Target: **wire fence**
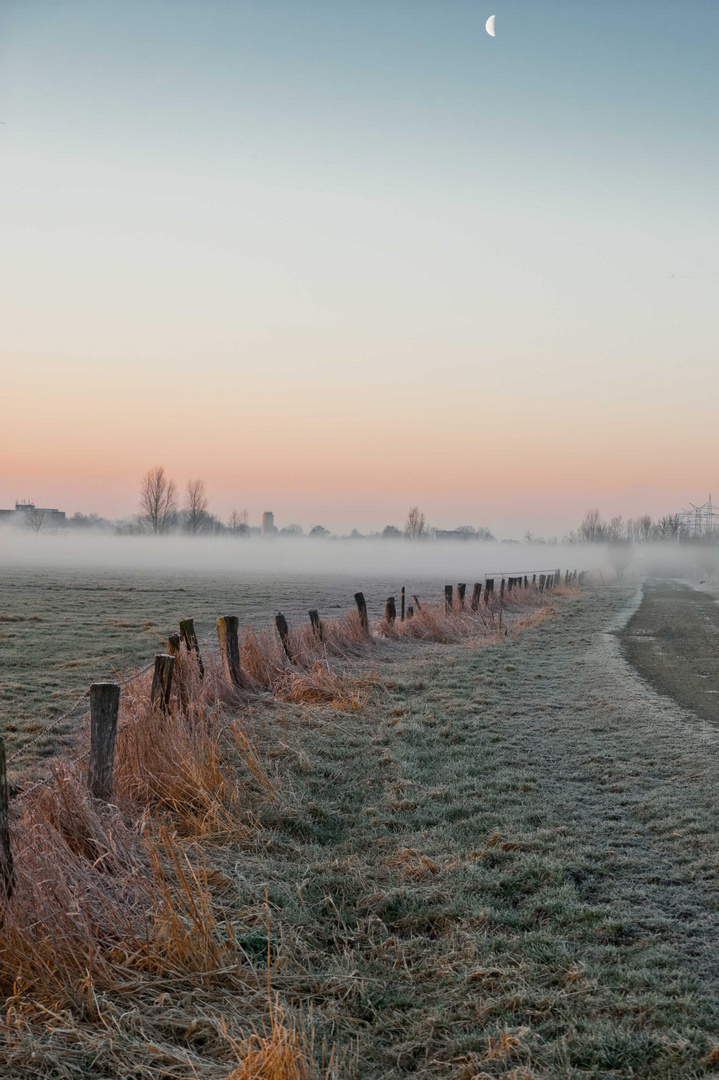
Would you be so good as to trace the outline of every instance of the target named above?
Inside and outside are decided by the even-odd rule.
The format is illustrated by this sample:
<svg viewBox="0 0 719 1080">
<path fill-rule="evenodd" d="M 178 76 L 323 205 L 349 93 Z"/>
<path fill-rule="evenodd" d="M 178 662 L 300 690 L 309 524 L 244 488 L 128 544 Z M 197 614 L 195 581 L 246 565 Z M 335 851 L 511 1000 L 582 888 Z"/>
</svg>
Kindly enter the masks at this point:
<svg viewBox="0 0 719 1080">
<path fill-rule="evenodd" d="M 77 721 L 87 716 L 90 711 L 90 687 L 82 693 L 68 710 L 56 718 L 32 739 L 25 743 L 5 759 L 8 765 L 28 754 L 62 724 L 70 720 Z M 528 575 L 531 573 L 535 582 L 537 577 L 551 579 L 558 585 L 561 581 L 561 573 L 553 571 L 533 572 L 498 572 L 494 575 L 484 574 L 485 590 L 489 581 L 493 587 L 494 579 L 502 580 L 502 593 L 506 579 L 511 585 L 512 581 L 528 583 Z M 9 804 L 21 802 L 37 791 L 58 781 L 57 765 L 48 775 L 37 780 L 28 787 L 9 798 Z M 123 687 L 135 682 L 155 667 L 155 660 L 120 680 L 115 680 L 114 686 Z M 212 655 L 220 655 L 221 651 L 213 635 L 209 634 L 197 640 L 197 644 Z M 71 769 L 91 757 L 90 749 L 65 764 Z M 576 582 L 578 573 L 574 571 L 572 576 L 566 571 L 565 584 L 571 576 Z M 117 729 L 118 734 L 131 725 L 128 723 Z"/>
</svg>

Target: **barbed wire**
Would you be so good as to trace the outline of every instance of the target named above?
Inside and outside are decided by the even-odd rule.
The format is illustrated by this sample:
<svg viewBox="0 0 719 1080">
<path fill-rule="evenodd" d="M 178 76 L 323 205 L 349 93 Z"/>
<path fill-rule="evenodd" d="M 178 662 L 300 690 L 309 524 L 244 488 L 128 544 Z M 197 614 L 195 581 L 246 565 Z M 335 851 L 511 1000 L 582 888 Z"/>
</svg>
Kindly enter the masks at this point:
<svg viewBox="0 0 719 1080">
<path fill-rule="evenodd" d="M 26 743 L 6 759 L 9 764 L 34 747 L 62 722 L 72 717 L 82 702 L 89 697 L 90 689 L 88 688 L 68 711 L 56 719 L 33 739 Z M 11 797 L 9 803 L 20 802 L 36 791 L 57 781 L 58 774 L 54 772 L 49 775 L 35 782 L 30 787 Z M 154 667 L 154 660 L 116 684 L 122 687 L 135 681 Z M 202 644 L 212 652 L 219 652 L 218 648 L 212 649 L 213 640 L 211 635 L 199 640 L 197 644 Z M 67 764 L 69 768 L 73 768 L 91 755 L 89 750 Z M 133 725 L 129 722 L 118 728 L 117 735 Z M 86 714 L 86 709 L 82 715 Z"/>
<path fill-rule="evenodd" d="M 41 731 L 37 736 L 21 746 L 12 754 L 7 759 L 8 764 L 12 762 L 25 753 L 43 739 L 55 728 L 61 723 L 70 718 L 80 705 L 89 695 L 89 688 L 80 696 L 72 707 L 62 715 L 57 718 Z"/>
</svg>

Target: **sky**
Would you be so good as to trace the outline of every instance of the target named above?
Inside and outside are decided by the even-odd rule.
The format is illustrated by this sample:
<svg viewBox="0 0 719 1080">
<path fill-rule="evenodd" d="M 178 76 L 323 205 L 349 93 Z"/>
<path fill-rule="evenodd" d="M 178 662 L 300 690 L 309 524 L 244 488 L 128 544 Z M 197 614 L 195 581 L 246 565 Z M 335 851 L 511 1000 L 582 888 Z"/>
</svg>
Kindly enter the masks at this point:
<svg viewBox="0 0 719 1080">
<path fill-rule="evenodd" d="M 564 533 L 594 504 L 608 514 L 670 513 L 719 491 L 716 432 L 719 139 L 719 3 L 705 0 L 256 0 L 0 0 L 0 506 L 17 499 L 115 517 L 137 513 L 140 477 L 161 462 L 179 485 L 201 476 L 215 512 L 274 510 L 277 521 L 364 531 L 403 522 L 408 506 L 418 503 L 436 526 L 487 525 L 500 535 Z M 496 38 L 483 28 L 496 13 Z"/>
</svg>

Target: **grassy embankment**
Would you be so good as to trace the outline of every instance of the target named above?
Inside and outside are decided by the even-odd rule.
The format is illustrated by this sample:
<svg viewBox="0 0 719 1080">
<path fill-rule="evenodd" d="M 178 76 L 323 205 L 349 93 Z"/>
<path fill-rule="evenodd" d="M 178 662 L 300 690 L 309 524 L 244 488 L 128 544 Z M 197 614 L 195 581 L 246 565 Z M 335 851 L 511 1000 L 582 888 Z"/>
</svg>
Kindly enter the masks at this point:
<svg viewBox="0 0 719 1080">
<path fill-rule="evenodd" d="M 81 783 L 70 775 L 28 803 L 14 826 L 19 881 L 0 941 L 0 981 L 8 998 L 0 1059 L 5 1075 L 61 1077 L 392 1077 L 685 1077 L 711 1075 L 718 1059 L 715 879 L 719 865 L 713 775 L 705 748 L 676 727 L 677 709 L 663 708 L 608 656 L 597 635 L 626 594 L 611 592 L 552 600 L 550 610 L 516 605 L 507 636 L 461 617 L 428 616 L 426 640 L 378 641 L 367 654 L 353 619 L 337 623 L 330 666 L 314 667 L 312 657 L 288 671 L 271 641 L 245 647 L 245 669 L 257 680 L 252 696 L 234 698 L 215 666 L 202 689 L 190 663 L 180 675 L 186 704 L 165 721 L 146 710 L 147 686 L 137 685 L 125 703 L 127 726 L 120 742 L 116 810 L 88 805 Z"/>
</svg>

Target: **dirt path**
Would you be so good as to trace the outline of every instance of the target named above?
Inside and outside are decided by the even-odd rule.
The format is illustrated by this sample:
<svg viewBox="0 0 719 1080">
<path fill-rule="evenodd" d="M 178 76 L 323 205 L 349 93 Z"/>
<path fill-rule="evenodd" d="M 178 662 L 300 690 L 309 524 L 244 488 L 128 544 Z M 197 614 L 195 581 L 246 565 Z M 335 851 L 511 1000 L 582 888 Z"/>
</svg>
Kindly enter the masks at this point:
<svg viewBox="0 0 719 1080">
<path fill-rule="evenodd" d="M 712 596 L 676 582 L 656 581 L 644 585 L 642 603 L 625 628 L 622 638 L 628 659 L 656 688 L 670 695 L 677 702 L 707 720 L 719 722 L 719 605 Z"/>
</svg>

